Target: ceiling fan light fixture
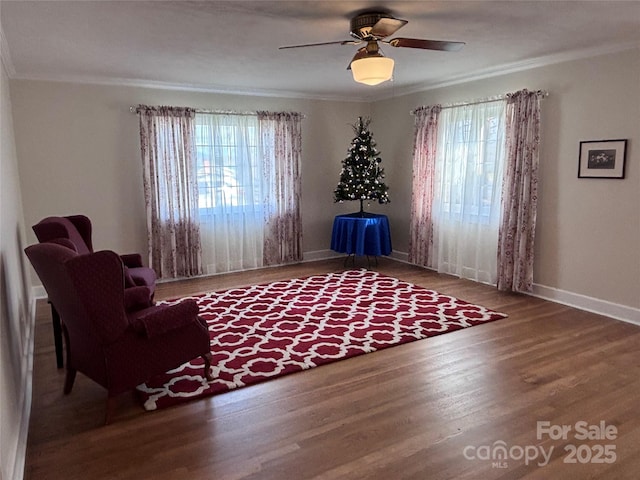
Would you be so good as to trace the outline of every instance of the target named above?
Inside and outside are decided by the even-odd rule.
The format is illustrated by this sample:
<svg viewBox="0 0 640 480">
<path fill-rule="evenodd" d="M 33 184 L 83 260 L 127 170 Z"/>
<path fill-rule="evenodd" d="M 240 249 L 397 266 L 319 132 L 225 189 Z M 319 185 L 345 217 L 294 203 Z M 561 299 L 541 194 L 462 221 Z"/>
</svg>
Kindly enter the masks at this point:
<svg viewBox="0 0 640 480">
<path fill-rule="evenodd" d="M 391 79 L 393 75 L 394 64 L 394 60 L 390 58 L 378 55 L 368 56 L 352 61 L 350 65 L 354 80 L 357 82 L 369 85 L 376 85 Z"/>
<path fill-rule="evenodd" d="M 389 40 L 385 40 L 409 22 L 406 20 L 398 19 L 383 11 L 366 11 L 352 18 L 349 33 L 354 40 L 334 41 L 278 47 L 282 49 L 338 44 L 345 45 L 358 45 L 366 42 L 366 46 L 360 47 L 352 59 L 348 68 L 352 71 L 354 81 L 369 85 L 375 85 L 393 79 L 394 60 L 383 56 L 379 49 L 379 42 L 395 47 L 401 47 L 426 50 L 447 51 L 458 51 L 464 46 L 465 42 L 457 42 L 399 37 Z"/>
</svg>

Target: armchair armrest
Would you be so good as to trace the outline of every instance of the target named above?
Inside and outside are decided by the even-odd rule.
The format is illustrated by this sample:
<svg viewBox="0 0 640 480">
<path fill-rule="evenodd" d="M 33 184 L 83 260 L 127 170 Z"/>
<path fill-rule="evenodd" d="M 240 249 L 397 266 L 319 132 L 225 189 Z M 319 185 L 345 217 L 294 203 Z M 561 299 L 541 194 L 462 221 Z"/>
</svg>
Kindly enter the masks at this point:
<svg viewBox="0 0 640 480">
<path fill-rule="evenodd" d="M 151 312 L 145 313 L 137 317 L 131 322 L 134 330 L 148 338 L 164 334 L 171 331 L 188 325 L 198 320 L 198 307 L 195 300 L 185 300 L 175 305 L 157 306 Z"/>
<path fill-rule="evenodd" d="M 125 308 L 128 312 L 140 310 L 151 307 L 153 305 L 151 299 L 151 292 L 149 288 L 144 286 L 127 287 L 124 291 L 124 298 Z"/>
<path fill-rule="evenodd" d="M 128 254 L 120 255 L 120 257 L 125 266 L 131 268 L 137 268 L 143 266 L 142 262 L 142 258 L 140 254 L 136 253 L 134 254 Z"/>
<path fill-rule="evenodd" d="M 125 283 L 125 288 L 128 289 L 137 286 L 129 271 L 129 267 L 125 266 L 123 268 L 123 272 Z"/>
</svg>

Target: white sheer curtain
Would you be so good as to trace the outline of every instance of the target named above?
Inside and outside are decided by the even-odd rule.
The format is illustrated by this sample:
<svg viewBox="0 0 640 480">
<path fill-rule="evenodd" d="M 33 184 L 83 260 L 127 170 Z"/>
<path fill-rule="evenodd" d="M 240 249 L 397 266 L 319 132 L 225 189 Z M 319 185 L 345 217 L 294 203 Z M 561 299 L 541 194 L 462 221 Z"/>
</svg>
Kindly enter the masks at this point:
<svg viewBox="0 0 640 480">
<path fill-rule="evenodd" d="M 209 274 L 256 268 L 263 265 L 264 223 L 263 199 L 265 190 L 262 161 L 259 152 L 259 128 L 257 116 L 253 115 L 196 113 L 196 153 L 198 164 L 198 177 L 202 258 L 205 273 Z"/>
<path fill-rule="evenodd" d="M 434 185 L 434 196 L 432 209 L 433 223 L 433 267 L 441 272 L 495 285 L 497 277 L 496 255 L 500 217 L 500 202 L 504 160 L 504 143 L 505 100 L 444 108 L 440 114 Z"/>
</svg>

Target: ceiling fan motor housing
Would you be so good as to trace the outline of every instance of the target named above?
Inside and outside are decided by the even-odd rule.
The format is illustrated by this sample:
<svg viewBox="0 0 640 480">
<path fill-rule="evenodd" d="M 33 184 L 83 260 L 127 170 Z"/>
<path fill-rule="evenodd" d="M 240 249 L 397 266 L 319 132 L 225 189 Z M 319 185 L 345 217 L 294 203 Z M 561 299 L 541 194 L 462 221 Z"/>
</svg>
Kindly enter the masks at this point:
<svg viewBox="0 0 640 480">
<path fill-rule="evenodd" d="M 382 18 L 393 18 L 388 14 L 373 12 L 375 13 L 364 13 L 352 18 L 350 25 L 350 33 L 353 37 L 364 40 L 370 38 L 371 38 L 371 31 L 374 25 Z"/>
</svg>

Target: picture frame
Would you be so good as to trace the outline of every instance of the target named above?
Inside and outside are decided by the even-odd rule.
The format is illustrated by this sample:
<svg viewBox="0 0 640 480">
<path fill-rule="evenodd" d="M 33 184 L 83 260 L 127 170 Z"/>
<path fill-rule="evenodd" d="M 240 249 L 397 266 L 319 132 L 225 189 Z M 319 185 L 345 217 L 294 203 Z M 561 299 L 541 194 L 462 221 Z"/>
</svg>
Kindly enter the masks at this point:
<svg viewBox="0 0 640 480">
<path fill-rule="evenodd" d="M 578 178 L 597 178 L 624 179 L 625 173 L 626 151 L 627 139 L 616 139 L 612 140 L 580 141 L 579 161 Z"/>
</svg>

